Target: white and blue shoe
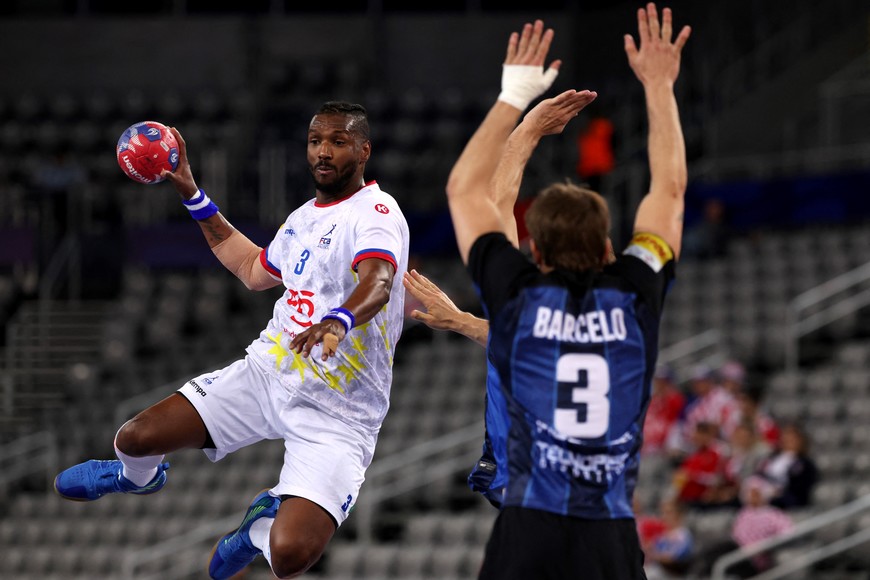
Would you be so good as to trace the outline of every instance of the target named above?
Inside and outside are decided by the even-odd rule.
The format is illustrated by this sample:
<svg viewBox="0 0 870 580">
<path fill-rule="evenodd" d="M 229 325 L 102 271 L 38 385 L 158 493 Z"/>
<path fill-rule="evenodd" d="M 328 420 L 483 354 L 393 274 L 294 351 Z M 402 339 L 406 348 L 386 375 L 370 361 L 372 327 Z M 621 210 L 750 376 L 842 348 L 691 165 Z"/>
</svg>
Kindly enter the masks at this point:
<svg viewBox="0 0 870 580">
<path fill-rule="evenodd" d="M 158 466 L 157 473 L 150 483 L 143 486 L 138 486 L 123 476 L 122 472 L 123 466 L 120 460 L 90 460 L 62 471 L 55 479 L 54 484 L 55 489 L 61 497 L 75 501 L 94 501 L 107 494 L 114 493 L 125 493 L 141 495 L 153 494 L 163 488 L 167 480 L 166 471 L 169 467 L 169 463 L 163 463 Z"/>
<path fill-rule="evenodd" d="M 279 498 L 270 495 L 269 490 L 265 490 L 254 498 L 246 513 L 242 522 L 236 530 L 223 536 L 214 547 L 208 569 L 210 577 L 215 580 L 223 580 L 231 577 L 249 565 L 262 551 L 252 544 L 249 533 L 253 523 L 259 519 L 265 517 L 275 518 L 281 502 Z"/>
</svg>

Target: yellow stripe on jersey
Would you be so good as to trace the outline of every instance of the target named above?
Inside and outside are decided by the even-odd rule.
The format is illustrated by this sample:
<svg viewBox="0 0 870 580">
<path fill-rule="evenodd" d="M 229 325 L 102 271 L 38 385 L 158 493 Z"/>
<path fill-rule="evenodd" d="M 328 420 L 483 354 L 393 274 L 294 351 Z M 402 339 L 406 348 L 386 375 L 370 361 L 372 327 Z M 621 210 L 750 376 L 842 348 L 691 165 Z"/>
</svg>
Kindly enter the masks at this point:
<svg viewBox="0 0 870 580">
<path fill-rule="evenodd" d="M 674 258 L 673 251 L 665 241 L 659 236 L 655 234 L 644 232 L 637 232 L 633 237 L 623 254 L 634 256 L 645 262 L 656 273 L 660 272 L 665 265 Z"/>
</svg>

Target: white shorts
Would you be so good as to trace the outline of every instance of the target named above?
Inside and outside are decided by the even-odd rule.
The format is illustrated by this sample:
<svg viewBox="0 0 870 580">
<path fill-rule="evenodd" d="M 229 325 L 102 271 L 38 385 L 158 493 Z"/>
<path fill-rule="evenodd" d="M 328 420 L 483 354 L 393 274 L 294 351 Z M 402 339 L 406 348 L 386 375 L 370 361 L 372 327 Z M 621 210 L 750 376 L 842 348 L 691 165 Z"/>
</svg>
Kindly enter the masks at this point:
<svg viewBox="0 0 870 580">
<path fill-rule="evenodd" d="M 279 482 L 271 491 L 275 496 L 290 495 L 305 498 L 325 509 L 339 525 L 345 520 L 355 502 L 374 453 L 377 435 L 358 426 L 350 425 L 324 411 L 302 396 L 290 391 L 247 356 L 223 369 L 201 375 L 184 384 L 178 392 L 190 401 L 203 420 L 215 444 L 216 449 L 203 449 L 210 460 L 216 461 L 241 448 L 265 439 L 283 439 L 285 443 L 284 462 Z"/>
</svg>

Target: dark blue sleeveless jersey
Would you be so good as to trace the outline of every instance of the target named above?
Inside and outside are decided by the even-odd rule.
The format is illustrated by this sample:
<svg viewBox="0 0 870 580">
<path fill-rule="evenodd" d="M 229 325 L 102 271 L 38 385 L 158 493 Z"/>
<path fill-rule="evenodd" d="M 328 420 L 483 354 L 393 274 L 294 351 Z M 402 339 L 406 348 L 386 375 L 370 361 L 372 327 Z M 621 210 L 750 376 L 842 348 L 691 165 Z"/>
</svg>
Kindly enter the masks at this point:
<svg viewBox="0 0 870 580">
<path fill-rule="evenodd" d="M 499 491 L 504 506 L 518 506 L 589 519 L 633 518 L 631 504 L 638 471 L 643 422 L 650 395 L 650 385 L 657 357 L 659 324 L 664 298 L 673 278 L 674 266 L 670 248 L 657 236 L 637 233 L 623 255 L 602 271 L 573 272 L 558 270 L 544 274 L 501 234 L 491 233 L 480 237 L 471 248 L 468 266 L 490 322 L 488 353 L 490 372 L 497 375 L 487 381 L 487 442 L 497 468 L 492 473 L 500 480 L 492 491 Z"/>
</svg>

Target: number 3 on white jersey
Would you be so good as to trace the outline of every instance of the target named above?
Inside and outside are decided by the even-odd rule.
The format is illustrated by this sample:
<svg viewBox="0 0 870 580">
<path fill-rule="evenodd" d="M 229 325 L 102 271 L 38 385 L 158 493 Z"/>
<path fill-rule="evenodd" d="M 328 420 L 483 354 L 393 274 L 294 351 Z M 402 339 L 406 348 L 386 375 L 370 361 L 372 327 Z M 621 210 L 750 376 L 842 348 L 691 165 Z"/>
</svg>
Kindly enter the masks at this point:
<svg viewBox="0 0 870 580">
<path fill-rule="evenodd" d="M 608 396 L 610 388 L 608 363 L 602 356 L 595 354 L 570 353 L 560 356 L 557 365 L 557 380 L 560 384 L 560 389 L 571 389 L 570 399 L 573 404 L 569 406 L 557 407 L 554 413 L 554 426 L 560 432 L 570 437 L 583 438 L 596 438 L 606 434 L 609 426 L 610 404 Z M 581 404 L 586 406 L 586 415 L 583 421 L 578 420 L 578 408 Z"/>
</svg>

